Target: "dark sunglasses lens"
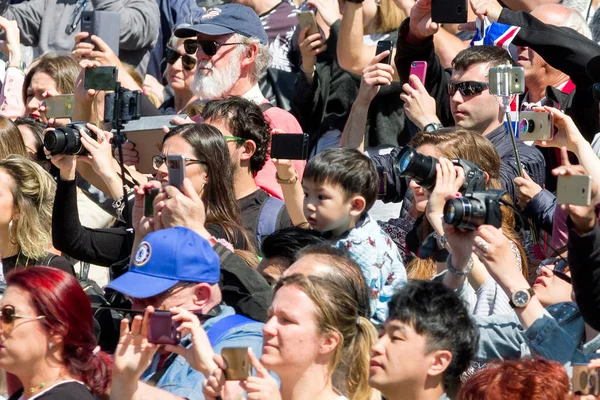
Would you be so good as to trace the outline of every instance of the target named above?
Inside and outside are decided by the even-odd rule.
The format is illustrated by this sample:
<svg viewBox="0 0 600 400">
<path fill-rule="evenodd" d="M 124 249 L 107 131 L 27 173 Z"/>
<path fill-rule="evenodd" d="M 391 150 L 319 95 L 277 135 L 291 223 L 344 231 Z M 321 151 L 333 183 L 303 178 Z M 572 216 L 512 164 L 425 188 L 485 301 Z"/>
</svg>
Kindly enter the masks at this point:
<svg viewBox="0 0 600 400">
<path fill-rule="evenodd" d="M 175 51 L 176 50 L 168 49 L 166 53 L 166 59 L 167 63 L 172 64 L 173 64 L 179 59 L 180 55 L 180 54 Z"/>
<path fill-rule="evenodd" d="M 7 324 L 12 324 L 14 321 L 15 313 L 15 309 L 12 307 L 7 306 L 1 309 L 2 313 L 1 319 L 2 323 Z"/>
<path fill-rule="evenodd" d="M 182 62 L 184 69 L 188 70 L 189 71 L 193 70 L 196 65 L 196 60 L 188 55 L 184 55 L 183 57 L 182 55 Z"/>
<path fill-rule="evenodd" d="M 213 56 L 216 54 L 217 50 L 217 43 L 214 41 L 199 41 L 200 44 L 204 53 L 209 56 Z"/>
<path fill-rule="evenodd" d="M 187 40 L 185 41 L 184 42 L 184 49 L 187 54 L 195 54 L 197 50 L 198 45 L 197 41 L 193 40 Z"/>
</svg>

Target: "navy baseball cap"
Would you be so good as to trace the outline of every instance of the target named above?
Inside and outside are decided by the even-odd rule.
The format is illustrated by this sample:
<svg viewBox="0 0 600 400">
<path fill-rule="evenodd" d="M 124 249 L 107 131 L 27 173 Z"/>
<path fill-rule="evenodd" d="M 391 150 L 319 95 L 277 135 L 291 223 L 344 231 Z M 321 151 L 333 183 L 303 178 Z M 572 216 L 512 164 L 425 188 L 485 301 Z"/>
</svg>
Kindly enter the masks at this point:
<svg viewBox="0 0 600 400">
<path fill-rule="evenodd" d="M 239 4 L 226 4 L 210 8 L 196 21 L 194 25 L 187 27 L 176 29 L 174 33 L 176 37 L 183 38 L 195 37 L 197 33 L 214 36 L 237 33 L 250 38 L 256 38 L 264 45 L 268 44 L 268 37 L 264 29 L 260 19 L 254 10 L 249 7 Z"/>
<path fill-rule="evenodd" d="M 110 282 L 107 287 L 134 298 L 146 298 L 158 295 L 170 289 L 180 282 L 198 282 L 214 284 L 219 282 L 220 274 L 220 261 L 219 257 L 212 248 L 209 242 L 190 229 L 182 227 L 175 227 L 152 232 L 146 236 L 138 246 L 128 272 Z"/>
</svg>

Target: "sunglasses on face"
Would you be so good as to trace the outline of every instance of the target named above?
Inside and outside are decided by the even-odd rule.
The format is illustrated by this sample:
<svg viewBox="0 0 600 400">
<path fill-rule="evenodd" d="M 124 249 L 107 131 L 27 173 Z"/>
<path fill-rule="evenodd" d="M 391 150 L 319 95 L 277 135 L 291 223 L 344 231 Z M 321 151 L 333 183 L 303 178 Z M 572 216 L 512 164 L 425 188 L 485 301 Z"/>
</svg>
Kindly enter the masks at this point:
<svg viewBox="0 0 600 400">
<path fill-rule="evenodd" d="M 452 82 L 448 83 L 448 92 L 451 97 L 458 91 L 464 96 L 471 96 L 479 94 L 488 89 L 488 83 L 482 82 L 470 81 L 456 83 Z"/>
<path fill-rule="evenodd" d="M 14 328 L 14 324 L 17 319 L 22 319 L 37 320 L 42 319 L 47 317 L 43 316 L 29 316 L 21 315 L 17 314 L 14 306 L 10 305 L 5 305 L 0 311 L 0 324 L 3 332 L 8 333 Z"/>
<path fill-rule="evenodd" d="M 172 65 L 181 57 L 182 59 L 182 65 L 185 70 L 189 71 L 193 70 L 196 65 L 197 60 L 187 54 L 183 55 L 172 49 L 167 49 L 166 54 L 166 62 Z"/>
<path fill-rule="evenodd" d="M 536 272 L 538 276 L 542 273 L 542 268 L 546 267 L 552 271 L 554 275 L 568 283 L 572 283 L 571 279 L 567 274 L 570 270 L 568 263 L 568 261 L 561 257 L 554 257 L 543 260 L 539 265 Z"/>
<path fill-rule="evenodd" d="M 203 52 L 208 56 L 213 56 L 217 53 L 218 49 L 222 46 L 227 46 L 245 44 L 240 42 L 232 43 L 219 43 L 213 40 L 184 40 L 184 49 L 186 53 L 191 55 L 196 53 L 199 46 L 201 47 Z"/>
</svg>

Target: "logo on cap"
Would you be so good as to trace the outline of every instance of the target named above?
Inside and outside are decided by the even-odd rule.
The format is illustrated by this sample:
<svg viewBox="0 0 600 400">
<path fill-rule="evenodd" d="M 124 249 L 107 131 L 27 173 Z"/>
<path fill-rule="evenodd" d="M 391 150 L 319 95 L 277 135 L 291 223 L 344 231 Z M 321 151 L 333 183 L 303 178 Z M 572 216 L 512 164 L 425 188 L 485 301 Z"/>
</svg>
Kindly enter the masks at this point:
<svg viewBox="0 0 600 400">
<path fill-rule="evenodd" d="M 206 12 L 201 18 L 202 21 L 206 20 L 211 19 L 220 15 L 222 11 L 221 9 L 217 8 L 211 8 L 206 11 Z"/>
<path fill-rule="evenodd" d="M 142 242 L 138 247 L 138 248 L 135 254 L 133 262 L 134 265 L 139 267 L 145 265 L 149 260 L 151 256 L 152 250 L 151 245 L 147 242 Z"/>
</svg>

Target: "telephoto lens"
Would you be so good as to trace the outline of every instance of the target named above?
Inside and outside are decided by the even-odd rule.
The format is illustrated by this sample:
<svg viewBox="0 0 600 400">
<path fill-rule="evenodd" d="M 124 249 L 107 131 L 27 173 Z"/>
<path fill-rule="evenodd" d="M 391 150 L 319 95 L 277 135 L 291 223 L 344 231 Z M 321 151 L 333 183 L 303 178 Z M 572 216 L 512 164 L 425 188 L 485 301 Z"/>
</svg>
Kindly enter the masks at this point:
<svg viewBox="0 0 600 400">
<path fill-rule="evenodd" d="M 82 129 L 91 137 L 95 140 L 97 140 L 96 135 L 87 128 L 85 122 L 75 122 L 46 133 L 44 137 L 44 147 L 49 151 L 51 155 L 63 154 L 70 155 L 83 155 L 88 153 L 82 143 L 79 130 Z"/>
<path fill-rule="evenodd" d="M 436 168 L 437 160 L 432 157 L 420 154 L 414 149 L 406 146 L 398 155 L 396 159 L 395 166 L 400 176 L 413 180 L 426 189 L 431 189 L 435 185 L 436 175 Z"/>
<path fill-rule="evenodd" d="M 473 230 L 482 225 L 487 224 L 500 228 L 502 224 L 502 214 L 500 206 L 500 201 L 505 192 L 504 190 L 491 190 L 483 192 L 477 192 L 469 193 L 464 196 L 454 199 L 448 200 L 445 205 L 443 215 L 444 221 L 448 224 L 461 229 Z"/>
</svg>

